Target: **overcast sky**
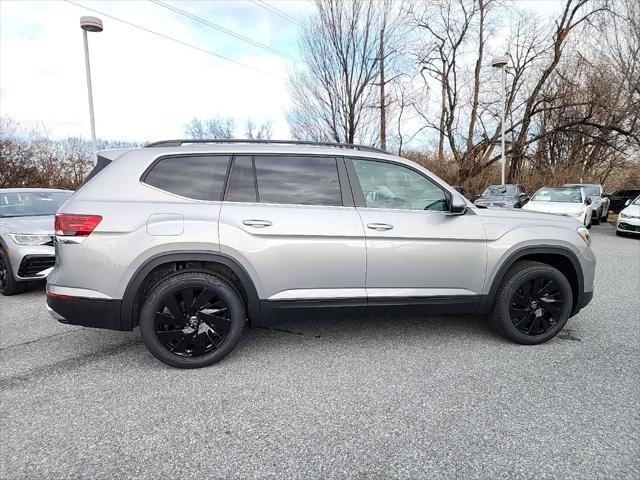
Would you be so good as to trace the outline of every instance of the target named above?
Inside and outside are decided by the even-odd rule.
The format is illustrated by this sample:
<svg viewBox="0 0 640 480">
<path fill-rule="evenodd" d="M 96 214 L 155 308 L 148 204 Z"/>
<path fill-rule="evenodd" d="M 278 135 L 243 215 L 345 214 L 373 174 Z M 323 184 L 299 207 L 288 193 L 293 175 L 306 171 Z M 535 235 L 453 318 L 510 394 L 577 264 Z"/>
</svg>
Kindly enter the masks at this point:
<svg viewBox="0 0 640 480">
<path fill-rule="evenodd" d="M 285 78 L 295 62 L 251 45 L 148 1 L 124 2 L 78 0 L 80 4 L 268 72 L 264 73 L 244 67 L 146 32 L 108 17 L 62 1 L 1 1 L 0 8 L 0 113 L 27 124 L 42 123 L 54 138 L 72 135 L 89 137 L 87 96 L 82 35 L 78 20 L 81 15 L 97 15 L 104 21 L 104 32 L 89 34 L 97 136 L 108 139 L 147 140 L 184 136 L 184 124 L 195 116 L 210 117 L 216 114 L 232 116 L 242 125 L 248 116 L 258 121 L 272 120 L 274 137 L 289 138 L 289 130 L 283 115 L 289 105 Z M 257 1 L 182 1 L 169 3 L 195 15 L 297 58 L 297 24 L 261 7 Z M 275 6 L 295 18 L 304 19 L 315 10 L 311 1 L 274 1 Z"/>
<path fill-rule="evenodd" d="M 274 138 L 290 138 L 284 114 L 289 108 L 286 80 L 287 72 L 299 65 L 295 61 L 246 43 L 149 1 L 73 1 L 101 13 L 58 0 L 44 1 L 0 0 L 0 113 L 27 125 L 37 124 L 47 129 L 51 137 L 79 136 L 90 138 L 82 34 L 78 18 L 83 15 L 97 15 L 104 21 L 104 32 L 89 34 L 97 137 L 115 140 L 151 140 L 184 136 L 184 126 L 193 116 L 208 118 L 217 114 L 234 117 L 240 128 L 249 116 L 258 122 L 273 121 Z M 190 1 L 168 2 L 192 14 L 274 48 L 290 57 L 298 58 L 297 37 L 299 25 L 295 19 L 304 20 L 313 13 L 315 8 L 311 0 L 236 0 Z M 125 24 L 107 15 L 120 19 L 251 66 L 263 72 L 244 67 Z M 558 0 L 526 1 L 531 7 L 542 12 L 559 7 Z M 287 18 L 262 7 L 261 3 L 274 6 L 294 19 Z"/>
</svg>

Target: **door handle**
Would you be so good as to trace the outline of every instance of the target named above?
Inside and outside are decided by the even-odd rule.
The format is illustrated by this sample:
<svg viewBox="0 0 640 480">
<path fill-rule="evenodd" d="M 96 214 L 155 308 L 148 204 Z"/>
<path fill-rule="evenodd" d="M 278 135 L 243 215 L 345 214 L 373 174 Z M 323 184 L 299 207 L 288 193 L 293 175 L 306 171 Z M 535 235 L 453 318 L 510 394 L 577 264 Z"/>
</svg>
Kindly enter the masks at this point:
<svg viewBox="0 0 640 480">
<path fill-rule="evenodd" d="M 244 220 L 242 223 L 245 225 L 254 227 L 259 228 L 263 228 L 268 227 L 273 225 L 272 222 L 264 220 L 252 219 L 248 219 L 250 220 Z"/>
<path fill-rule="evenodd" d="M 368 229 L 369 228 L 378 231 L 385 231 L 390 230 L 394 227 L 392 225 L 383 223 L 371 223 L 367 224 Z"/>
</svg>

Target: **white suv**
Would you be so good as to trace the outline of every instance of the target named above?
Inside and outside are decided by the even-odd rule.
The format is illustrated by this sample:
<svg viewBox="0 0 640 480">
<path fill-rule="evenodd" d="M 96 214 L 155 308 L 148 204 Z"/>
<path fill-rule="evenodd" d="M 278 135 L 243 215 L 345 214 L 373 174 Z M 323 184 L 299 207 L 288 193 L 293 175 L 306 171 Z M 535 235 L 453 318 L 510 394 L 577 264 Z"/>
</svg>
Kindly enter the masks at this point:
<svg viewBox="0 0 640 480">
<path fill-rule="evenodd" d="M 158 359 L 173 366 L 188 368 L 205 366 L 220 360 L 234 348 L 246 322 L 255 325 L 271 322 L 291 312 L 353 313 L 393 306 L 424 313 L 491 313 L 492 324 L 505 336 L 524 345 L 550 340 L 592 298 L 595 263 L 588 231 L 574 219 L 519 210 L 485 209 L 474 206 L 446 183 L 417 164 L 379 150 L 351 145 L 268 141 L 158 141 L 144 148 L 99 152 L 98 163 L 88 180 L 56 215 L 56 266 L 48 277 L 47 304 L 53 316 L 61 322 L 128 331 L 139 325 L 145 344 Z"/>
</svg>

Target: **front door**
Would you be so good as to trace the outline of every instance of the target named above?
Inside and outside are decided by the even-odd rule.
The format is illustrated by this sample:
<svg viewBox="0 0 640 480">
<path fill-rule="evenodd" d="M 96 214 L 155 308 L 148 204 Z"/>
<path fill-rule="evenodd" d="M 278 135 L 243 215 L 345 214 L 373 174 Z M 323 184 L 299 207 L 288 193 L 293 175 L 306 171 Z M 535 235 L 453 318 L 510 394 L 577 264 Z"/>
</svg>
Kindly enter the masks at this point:
<svg viewBox="0 0 640 480">
<path fill-rule="evenodd" d="M 399 163 L 365 159 L 347 159 L 350 175 L 356 177 L 351 186 L 357 190 L 354 194 L 365 232 L 367 252 L 367 266 L 366 287 L 370 303 L 391 304 L 401 303 L 454 304 L 467 305 L 472 312 L 480 298 L 484 282 L 486 263 L 486 236 L 482 222 L 471 209 L 462 215 L 451 215 L 448 211 L 452 194 L 430 179 L 426 173 Z"/>
</svg>

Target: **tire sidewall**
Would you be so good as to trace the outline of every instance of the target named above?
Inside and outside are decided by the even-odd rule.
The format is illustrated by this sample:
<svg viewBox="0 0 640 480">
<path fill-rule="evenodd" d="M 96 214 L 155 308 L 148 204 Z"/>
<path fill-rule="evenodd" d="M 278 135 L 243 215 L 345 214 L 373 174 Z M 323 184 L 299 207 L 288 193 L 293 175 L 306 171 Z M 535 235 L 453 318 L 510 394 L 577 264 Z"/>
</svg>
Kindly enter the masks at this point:
<svg viewBox="0 0 640 480">
<path fill-rule="evenodd" d="M 549 340 L 558 334 L 565 326 L 570 316 L 573 306 L 573 298 L 571 286 L 565 276 L 559 271 L 551 266 L 539 265 L 524 270 L 509 280 L 502 290 L 498 300 L 498 304 L 494 307 L 499 310 L 499 318 L 503 332 L 512 340 L 518 343 L 530 345 L 543 343 Z M 565 302 L 563 308 L 562 317 L 550 331 L 537 335 L 527 335 L 521 332 L 513 325 L 509 312 L 510 302 L 513 295 L 523 282 L 541 275 L 542 274 L 553 279 L 559 285 Z"/>
<path fill-rule="evenodd" d="M 156 286 L 147 297 L 142 308 L 140 316 L 140 329 L 143 341 L 152 354 L 159 360 L 168 365 L 180 368 L 199 368 L 208 366 L 221 360 L 231 352 L 241 336 L 245 320 L 245 309 L 240 296 L 232 286 L 222 279 L 212 274 L 194 272 L 175 275 L 165 280 Z M 205 287 L 215 291 L 227 305 L 231 322 L 230 330 L 221 346 L 208 354 L 194 358 L 185 357 L 172 353 L 161 343 L 156 334 L 155 313 L 166 295 L 186 287 Z"/>
</svg>

